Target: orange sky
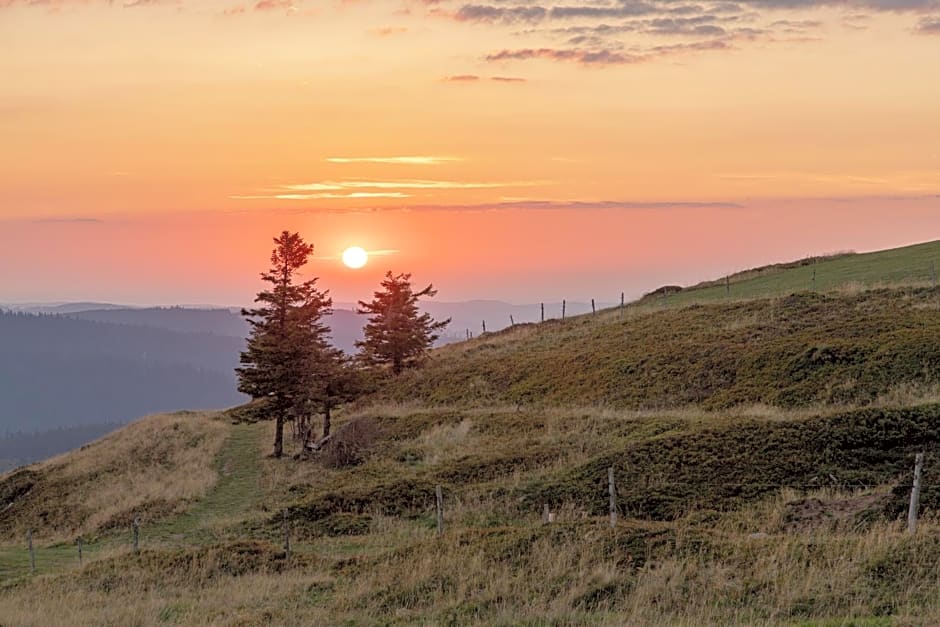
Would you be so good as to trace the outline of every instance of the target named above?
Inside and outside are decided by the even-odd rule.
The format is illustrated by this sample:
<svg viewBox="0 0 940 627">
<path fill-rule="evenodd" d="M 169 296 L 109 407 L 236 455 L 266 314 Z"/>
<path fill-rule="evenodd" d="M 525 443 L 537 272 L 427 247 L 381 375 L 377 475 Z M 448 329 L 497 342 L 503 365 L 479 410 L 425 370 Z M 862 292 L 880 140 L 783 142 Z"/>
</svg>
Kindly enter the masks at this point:
<svg viewBox="0 0 940 627">
<path fill-rule="evenodd" d="M 930 74 L 940 63 L 940 3 L 930 0 L 744 0 L 736 3 L 686 0 L 554 0 L 523 2 L 385 0 L 283 1 L 0 0 L 0 154 L 0 301 L 95 299 L 143 303 L 243 303 L 251 297 L 275 232 L 297 228 L 318 247 L 315 271 L 340 300 L 366 297 L 384 269 L 412 271 L 420 281 L 434 281 L 445 299 L 492 297 L 520 302 L 556 298 L 615 300 L 622 289 L 633 295 L 664 282 L 688 282 L 767 261 L 843 249 L 867 250 L 940 237 L 940 85 Z M 334 257 L 347 245 L 394 251 L 357 272 L 344 269 Z"/>
</svg>

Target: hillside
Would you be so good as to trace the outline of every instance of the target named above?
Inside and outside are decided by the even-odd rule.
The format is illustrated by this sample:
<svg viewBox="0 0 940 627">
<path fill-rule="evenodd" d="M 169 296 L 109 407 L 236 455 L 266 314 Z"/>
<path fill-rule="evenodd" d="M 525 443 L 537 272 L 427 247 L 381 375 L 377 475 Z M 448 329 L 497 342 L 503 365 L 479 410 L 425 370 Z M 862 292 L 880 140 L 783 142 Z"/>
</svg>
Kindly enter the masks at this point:
<svg viewBox="0 0 940 627">
<path fill-rule="evenodd" d="M 903 389 L 933 386 L 940 363 L 940 289 L 918 288 L 904 291 L 878 290 L 849 295 L 803 293 L 782 298 L 702 305 L 629 308 L 622 318 L 617 310 L 539 325 L 524 325 L 435 351 L 424 370 L 411 372 L 388 384 L 379 396 L 397 401 L 449 405 L 584 405 L 626 408 L 657 408 L 696 405 L 714 409 L 754 403 L 797 408 L 821 404 L 849 405 L 870 403 Z"/>
<path fill-rule="evenodd" d="M 940 556 L 940 386 L 940 289 L 928 285 L 785 295 L 690 305 L 655 301 L 539 325 L 524 325 L 435 350 L 425 369 L 384 381 L 376 394 L 336 413 L 337 443 L 359 456 L 341 464 L 329 449 L 313 459 L 267 458 L 273 425 L 243 421 L 246 411 L 183 413 L 144 419 L 79 451 L 0 476 L 0 615 L 15 625 L 53 625 L 65 611 L 75 624 L 291 624 L 620 625 L 624 624 L 927 625 L 940 623 L 940 584 L 934 571 Z M 905 526 L 914 455 L 926 452 L 919 532 L 910 536 Z M 614 468 L 617 524 L 609 523 L 608 469 Z M 38 572 L 32 576 L 23 536 L 33 530 Z M 436 534 L 435 487 L 443 491 L 444 531 Z M 141 552 L 132 552 L 131 522 L 141 517 Z M 78 565 L 75 540 L 84 540 L 85 562 Z M 284 551 L 285 518 L 291 553 Z"/>
<path fill-rule="evenodd" d="M 683 305 L 735 299 L 778 297 L 805 291 L 833 292 L 838 291 L 851 292 L 880 287 L 919 286 L 936 286 L 940 270 L 940 240 L 904 247 L 861 254 L 843 253 L 760 267 L 733 274 L 718 280 L 704 282 L 678 291 L 669 289 L 665 297 L 660 293 L 648 295 L 644 302 L 666 302 L 673 305 Z"/>
</svg>

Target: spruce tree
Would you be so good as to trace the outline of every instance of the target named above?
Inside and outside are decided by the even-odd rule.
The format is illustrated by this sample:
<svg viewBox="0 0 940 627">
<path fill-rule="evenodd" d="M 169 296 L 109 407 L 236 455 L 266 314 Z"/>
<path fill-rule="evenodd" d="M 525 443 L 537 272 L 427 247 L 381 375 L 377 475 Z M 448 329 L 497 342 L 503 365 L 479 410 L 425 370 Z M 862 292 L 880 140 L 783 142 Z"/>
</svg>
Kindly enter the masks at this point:
<svg viewBox="0 0 940 627">
<path fill-rule="evenodd" d="M 260 276 L 270 286 L 258 294 L 255 301 L 260 307 L 242 310 L 251 327 L 246 349 L 240 356 L 241 367 L 236 369 L 239 380 L 239 390 L 257 399 L 264 399 L 276 422 L 276 430 L 273 455 L 279 458 L 283 453 L 283 432 L 285 422 L 293 420 L 299 434 L 309 434 L 310 416 L 318 412 L 323 404 L 328 378 L 333 371 L 337 353 L 328 342 L 329 329 L 321 319 L 331 312 L 332 300 L 327 293 L 316 288 L 317 277 L 300 282 L 300 269 L 307 264 L 314 247 L 305 242 L 298 233 L 284 232 L 274 240 L 275 246 L 271 256 L 271 268 Z"/>
<path fill-rule="evenodd" d="M 388 364 L 396 376 L 405 369 L 417 365 L 439 337 L 439 333 L 451 320 L 436 321 L 428 314 L 419 312 L 418 303 L 419 297 L 434 297 L 436 292 L 431 284 L 419 292 L 413 292 L 409 273 L 394 275 L 389 271 L 381 284 L 383 290 L 375 292 L 372 302 L 359 301 L 358 314 L 369 314 L 370 318 L 364 329 L 364 339 L 355 344 L 360 348 L 360 358 L 369 365 Z"/>
</svg>

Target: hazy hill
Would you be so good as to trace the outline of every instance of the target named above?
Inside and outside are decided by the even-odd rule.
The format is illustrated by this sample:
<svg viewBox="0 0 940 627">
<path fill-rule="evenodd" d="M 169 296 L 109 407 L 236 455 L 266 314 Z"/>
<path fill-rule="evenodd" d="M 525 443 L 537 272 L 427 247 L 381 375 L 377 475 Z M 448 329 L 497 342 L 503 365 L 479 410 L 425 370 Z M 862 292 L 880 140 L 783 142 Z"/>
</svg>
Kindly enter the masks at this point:
<svg viewBox="0 0 940 627">
<path fill-rule="evenodd" d="M 207 333 L 245 339 L 249 332 L 249 327 L 237 309 L 197 309 L 185 307 L 163 307 L 161 308 L 121 308 L 97 309 L 76 311 L 69 314 L 73 318 L 118 324 L 159 328 L 185 333 Z M 351 354 L 355 352 L 355 342 L 361 338 L 364 320 L 351 310 L 335 309 L 333 314 L 326 318 L 326 323 L 331 327 L 331 335 L 334 345 Z"/>
<path fill-rule="evenodd" d="M 242 402 L 246 398 L 236 392 L 234 372 L 242 339 L 207 334 L 179 333 L 153 327 L 137 327 L 80 320 L 61 316 L 0 313 L 0 427 L 0 431 L 36 432 L 54 428 L 126 421 L 145 414 L 182 408 L 221 408 Z"/>
</svg>

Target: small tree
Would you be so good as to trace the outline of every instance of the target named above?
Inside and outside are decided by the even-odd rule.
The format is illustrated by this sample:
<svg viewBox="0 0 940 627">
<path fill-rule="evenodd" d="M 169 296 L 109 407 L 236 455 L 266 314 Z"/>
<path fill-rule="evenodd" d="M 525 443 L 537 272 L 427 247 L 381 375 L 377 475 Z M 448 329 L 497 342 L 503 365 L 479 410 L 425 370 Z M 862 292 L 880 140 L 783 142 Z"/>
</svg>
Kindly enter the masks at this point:
<svg viewBox="0 0 940 627">
<path fill-rule="evenodd" d="M 306 265 L 314 247 L 304 242 L 299 234 L 285 231 L 274 240 L 275 246 L 271 256 L 271 268 L 260 276 L 271 287 L 258 293 L 255 301 L 262 306 L 241 311 L 251 326 L 246 350 L 240 354 L 242 367 L 236 369 L 239 380 L 239 391 L 268 401 L 268 407 L 274 415 L 276 426 L 273 456 L 280 457 L 283 453 L 283 429 L 286 421 L 298 419 L 295 424 L 306 422 L 311 414 L 320 410 L 326 378 L 332 371 L 335 354 L 328 342 L 329 329 L 322 321 L 323 316 L 331 312 L 332 299 L 316 288 L 316 278 L 298 283 L 299 270 Z"/>
<path fill-rule="evenodd" d="M 428 313 L 419 313 L 418 302 L 420 297 L 434 297 L 436 292 L 431 284 L 419 292 L 413 292 L 409 274 L 394 275 L 389 271 L 381 284 L 383 290 L 375 292 L 372 302 L 359 301 L 358 313 L 371 316 L 364 330 L 364 339 L 355 343 L 360 349 L 360 356 L 368 365 L 388 364 L 396 376 L 406 368 L 416 365 L 439 337 L 439 333 L 451 320 L 435 321 Z"/>
</svg>

